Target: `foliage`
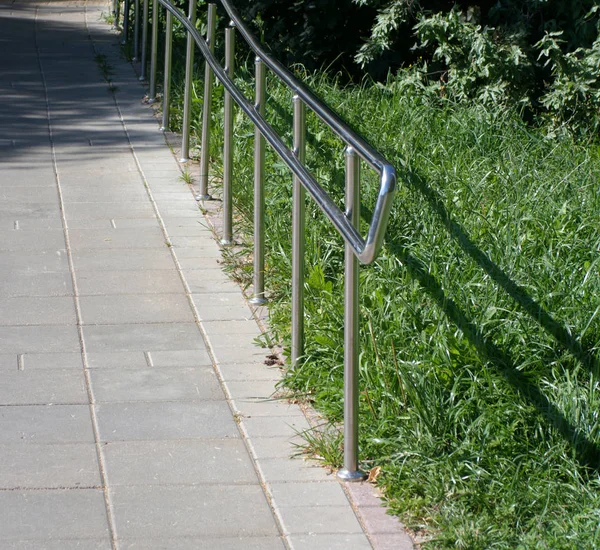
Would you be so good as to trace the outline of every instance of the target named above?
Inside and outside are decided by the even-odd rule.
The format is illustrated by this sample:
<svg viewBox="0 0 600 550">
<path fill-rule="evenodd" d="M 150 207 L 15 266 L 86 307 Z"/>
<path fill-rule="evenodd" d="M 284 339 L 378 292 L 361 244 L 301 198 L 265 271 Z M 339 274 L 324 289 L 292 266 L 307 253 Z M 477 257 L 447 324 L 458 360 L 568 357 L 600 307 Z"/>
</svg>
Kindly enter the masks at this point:
<svg viewBox="0 0 600 550">
<path fill-rule="evenodd" d="M 278 58 L 290 66 L 299 62 L 310 69 L 328 67 L 335 70 L 343 70 L 356 73 L 356 67 L 353 62 L 357 39 L 367 33 L 374 10 L 368 7 L 362 7 L 349 0 L 342 0 L 334 2 L 327 0 L 315 0 L 283 2 L 275 0 L 239 0 L 234 3 L 240 14 L 247 21 L 252 21 L 259 35 Z"/>
<path fill-rule="evenodd" d="M 546 59 L 546 65 L 551 68 L 553 79 L 548 91 L 541 97 L 541 102 L 548 112 L 552 113 L 555 124 L 567 123 L 577 129 L 591 125 L 593 133 L 597 131 L 600 126 L 600 33 L 591 48 L 578 48 L 573 52 L 564 54 L 560 46 L 564 44 L 562 31 L 547 34 L 537 45 L 540 50 L 540 58 Z"/>
<path fill-rule="evenodd" d="M 589 44 L 576 46 L 568 30 L 542 32 L 530 50 L 526 42 L 499 35 L 493 23 L 456 9 L 418 19 L 424 59 L 380 85 L 343 86 L 321 74 L 302 73 L 311 87 L 398 166 L 400 183 L 383 252 L 375 264 L 361 269 L 360 443 L 363 468 L 382 467 L 381 483 L 393 511 L 425 538 L 424 548 L 507 549 L 583 549 L 600 547 L 600 324 L 600 232 L 597 220 L 600 207 L 600 149 L 557 131 L 564 124 L 584 126 L 598 114 L 580 109 L 598 103 L 598 67 L 597 10 L 585 20 Z M 311 201 L 307 205 L 305 306 L 306 348 L 301 367 L 287 374 L 285 384 L 327 415 L 333 429 L 316 434 L 308 444 L 329 463 L 340 465 L 339 425 L 343 407 L 343 243 Z M 291 175 L 271 150 L 267 151 L 266 279 L 274 338 L 287 345 L 290 340 Z M 308 111 L 307 166 L 339 204 L 343 196 L 343 144 Z M 235 178 L 236 224 L 247 255 L 251 250 L 252 210 L 252 127 L 238 110 L 235 121 Z M 291 144 L 291 93 L 269 76 L 266 119 Z M 548 76 L 548 86 L 538 96 L 528 95 L 532 108 L 537 102 L 553 116 L 538 129 L 524 124 L 514 102 L 524 104 L 528 89 L 519 79 L 535 78 L 537 70 Z M 211 170 L 218 180 L 222 147 L 222 86 L 215 86 Z M 362 175 L 363 216 L 368 220 L 377 194 L 377 178 L 366 168 Z M 236 83 L 251 98 L 254 78 L 242 63 L 236 73 Z M 202 98 L 194 93 L 192 127 L 199 131 Z M 173 90 L 174 129 L 181 116 L 181 90 Z M 239 262 L 236 277 L 250 285 L 249 263 Z M 174 68 L 174 80 L 181 82 L 181 68 Z M 518 44 L 518 64 L 511 47 Z"/>
<path fill-rule="evenodd" d="M 394 51 L 387 68 L 405 66 L 398 74 L 415 91 L 423 91 L 460 101 L 479 100 L 488 103 L 527 107 L 526 114 L 551 119 L 556 127 L 585 130 L 593 135 L 600 124 L 598 105 L 598 64 L 600 13 L 593 0 L 586 0 L 570 3 L 558 0 L 514 2 L 510 0 L 495 2 L 479 2 L 475 5 L 461 1 L 451 4 L 430 0 L 355 0 L 358 4 L 375 6 L 378 11 L 369 39 L 360 47 L 355 59 L 364 67 L 372 66 L 382 54 Z M 412 49 L 405 48 L 406 34 L 410 34 L 416 43 Z"/>
<path fill-rule="evenodd" d="M 531 65 L 523 49 L 514 41 L 500 41 L 494 36 L 496 32 L 495 28 L 482 27 L 464 19 L 458 10 L 452 10 L 447 15 L 435 14 L 428 17 L 423 16 L 414 28 L 422 48 L 433 46 L 432 62 L 442 62 L 446 70 L 441 71 L 440 82 L 448 94 L 459 101 L 476 97 L 485 104 L 490 103 L 501 104 L 527 102 L 526 89 L 531 71 Z"/>
<path fill-rule="evenodd" d="M 392 509 L 425 537 L 424 548 L 507 549 L 589 549 L 600 546 L 600 381 L 600 311 L 597 298 L 600 285 L 600 233 L 598 228 L 600 149 L 581 146 L 564 134 L 548 141 L 543 131 L 529 129 L 512 109 L 439 100 L 435 110 L 425 95 L 406 94 L 400 85 L 342 87 L 323 76 L 306 76 L 312 87 L 392 160 L 400 171 L 400 184 L 383 253 L 373 266 L 361 268 L 360 445 L 364 469 L 381 466 L 381 482 Z M 311 201 L 307 205 L 305 307 L 306 348 L 301 367 L 287 373 L 286 384 L 328 416 L 332 425 L 331 438 L 313 437 L 309 444 L 331 464 L 340 462 L 338 426 L 343 409 L 343 244 Z M 290 343 L 291 175 L 271 150 L 267 150 L 266 281 L 271 305 L 270 322 L 277 341 Z M 337 202 L 343 197 L 343 145 L 309 111 L 307 165 Z M 235 128 L 235 199 L 241 216 L 236 218 L 241 238 L 252 233 L 252 126 L 237 112 Z M 291 92 L 270 78 L 267 118 L 289 144 L 291 140 Z M 216 87 L 212 172 L 220 174 L 221 87 Z M 377 194 L 377 180 L 369 170 L 363 170 L 363 215 L 368 219 Z M 237 84 L 251 97 L 253 78 L 242 65 L 236 75 Z M 239 266 L 237 277 L 249 284 L 251 275 L 245 262 Z M 243 242 L 250 255 L 250 237 Z"/>
</svg>

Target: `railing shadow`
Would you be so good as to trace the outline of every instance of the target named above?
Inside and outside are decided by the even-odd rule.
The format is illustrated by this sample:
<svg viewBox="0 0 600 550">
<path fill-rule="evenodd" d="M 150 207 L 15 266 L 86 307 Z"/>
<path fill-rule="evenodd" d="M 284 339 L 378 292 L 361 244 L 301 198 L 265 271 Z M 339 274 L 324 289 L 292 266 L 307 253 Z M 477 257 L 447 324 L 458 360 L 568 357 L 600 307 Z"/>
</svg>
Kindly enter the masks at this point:
<svg viewBox="0 0 600 550">
<path fill-rule="evenodd" d="M 530 296 L 526 290 L 514 281 L 495 264 L 489 258 L 470 238 L 462 226 L 453 220 L 436 192 L 425 182 L 423 178 L 413 172 L 406 171 L 403 175 L 407 183 L 424 197 L 450 234 L 457 242 L 464 252 L 468 255 L 536 322 L 560 344 L 566 348 L 571 354 L 596 376 L 600 375 L 600 366 L 598 361 L 589 351 L 584 348 L 579 340 L 563 325 Z"/>
<path fill-rule="evenodd" d="M 454 300 L 446 295 L 440 283 L 429 272 L 426 265 L 407 250 L 390 232 L 386 241 L 390 250 L 402 263 L 410 274 L 435 301 L 453 323 L 459 328 L 481 356 L 492 364 L 511 385 L 520 396 L 534 405 L 541 417 L 557 430 L 572 446 L 577 459 L 583 465 L 596 470 L 600 468 L 600 446 L 570 422 L 558 408 L 525 373 L 519 371 L 510 353 L 501 348 L 482 332 Z M 416 173 L 406 170 L 399 179 L 421 194 L 465 253 L 469 255 L 489 276 L 501 288 L 535 321 L 562 346 L 568 350 L 584 366 L 597 376 L 599 371 L 598 360 L 558 321 L 492 261 L 471 239 L 463 227 L 453 220 L 437 193 Z M 368 219 L 371 213 L 363 212 Z"/>
</svg>

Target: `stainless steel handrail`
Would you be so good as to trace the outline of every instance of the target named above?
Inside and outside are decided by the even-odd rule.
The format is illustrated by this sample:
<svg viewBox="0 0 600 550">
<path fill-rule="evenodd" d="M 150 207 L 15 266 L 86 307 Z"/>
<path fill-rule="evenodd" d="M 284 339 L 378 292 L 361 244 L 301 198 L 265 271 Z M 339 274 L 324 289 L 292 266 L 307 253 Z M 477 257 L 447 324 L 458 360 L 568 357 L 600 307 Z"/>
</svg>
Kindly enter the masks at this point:
<svg viewBox="0 0 600 550">
<path fill-rule="evenodd" d="M 226 35 L 225 67 L 221 66 L 214 55 L 215 5 L 209 3 L 207 39 L 202 38 L 195 26 L 196 0 L 190 0 L 189 17 L 183 14 L 167 0 L 157 0 L 171 16 L 167 18 L 169 26 L 174 16 L 188 32 L 182 162 L 188 161 L 188 149 L 193 49 L 189 46 L 193 39 L 206 60 L 205 93 L 201 147 L 202 151 L 199 200 L 209 200 L 207 167 L 210 130 L 211 91 L 214 74 L 225 88 L 225 118 L 223 194 L 224 231 L 221 243 L 232 243 L 231 206 L 233 100 L 255 125 L 255 232 L 254 303 L 264 303 L 264 224 L 263 217 L 264 139 L 275 150 L 294 175 L 292 256 L 292 338 L 291 353 L 292 367 L 296 366 L 303 353 L 304 221 L 304 191 L 308 192 L 345 241 L 345 311 L 344 370 L 345 388 L 344 467 L 337 476 L 346 481 L 363 479 L 364 475 L 358 468 L 358 370 L 359 346 L 358 317 L 358 260 L 365 265 L 373 262 L 382 246 L 396 185 L 396 173 L 392 165 L 279 62 L 263 50 L 260 44 L 248 29 L 228 0 L 220 0 L 231 20 Z M 342 211 L 304 166 L 305 146 L 305 107 L 311 109 L 346 145 L 346 212 Z M 294 111 L 294 149 L 289 148 L 265 118 L 265 66 L 293 91 Z M 252 104 L 233 81 L 234 52 L 234 33 L 236 29 L 256 55 L 256 103 Z M 359 194 L 360 158 L 379 174 L 379 194 L 365 239 L 359 231 L 360 198 Z M 154 100 L 156 77 L 157 22 L 156 13 L 157 2 L 153 2 L 150 100 Z M 171 44 L 171 30 L 167 29 L 166 59 L 170 68 Z M 141 74 L 145 77 L 146 61 L 146 35 L 144 31 Z M 168 128 L 169 104 L 164 104 L 162 129 Z M 148 0 L 144 0 L 143 32 L 148 22 Z M 169 97 L 170 78 L 166 76 L 164 99 Z M 128 27 L 129 10 L 125 10 L 124 30 Z M 134 7 L 137 20 L 140 0 Z"/>
</svg>

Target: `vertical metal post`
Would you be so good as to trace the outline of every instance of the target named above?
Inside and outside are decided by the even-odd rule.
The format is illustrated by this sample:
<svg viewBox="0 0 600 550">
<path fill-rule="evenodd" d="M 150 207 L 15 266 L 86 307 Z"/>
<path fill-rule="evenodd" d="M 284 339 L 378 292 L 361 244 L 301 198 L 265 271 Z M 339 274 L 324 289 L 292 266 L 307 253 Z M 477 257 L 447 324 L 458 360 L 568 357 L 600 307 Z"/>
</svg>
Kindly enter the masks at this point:
<svg viewBox="0 0 600 550">
<path fill-rule="evenodd" d="M 151 53 L 150 79 L 149 84 L 149 91 L 148 95 L 150 104 L 156 101 L 156 87 L 157 65 L 158 37 L 158 0 L 153 0 L 152 11 L 152 30 Z"/>
<path fill-rule="evenodd" d="M 265 225 L 264 214 L 265 207 L 264 188 L 265 140 L 260 131 L 255 126 L 254 147 L 254 270 L 254 296 L 250 299 L 250 303 L 258 305 L 267 303 L 264 295 L 265 243 L 264 229 Z M 265 113 L 266 81 L 265 65 L 258 56 L 255 60 L 255 109 L 262 117 Z"/>
<path fill-rule="evenodd" d="M 125 0 L 124 3 L 123 19 L 122 38 L 122 45 L 127 44 L 129 34 L 130 14 L 130 0 Z"/>
<path fill-rule="evenodd" d="M 304 269 L 305 247 L 305 190 L 299 179 L 294 175 L 293 184 L 292 244 L 292 321 L 291 362 L 292 368 L 296 366 L 299 358 L 304 354 Z M 299 96 L 294 95 L 293 99 L 294 117 L 294 143 L 294 153 L 303 164 L 305 160 L 305 105 Z"/>
<path fill-rule="evenodd" d="M 230 93 L 226 91 L 224 98 L 224 132 L 223 175 L 223 232 L 221 243 L 225 245 L 231 244 L 233 239 L 232 234 L 232 183 L 233 161 L 233 101 Z M 235 28 L 233 22 L 230 22 L 229 26 L 225 31 L 225 71 L 231 79 L 234 73 Z"/>
<path fill-rule="evenodd" d="M 172 56 L 172 45 L 173 17 L 171 12 L 167 10 L 166 20 L 165 43 L 164 77 L 163 91 L 162 124 L 160 130 L 164 132 L 169 129 L 170 110 L 170 96 L 171 78 Z"/>
<path fill-rule="evenodd" d="M 209 200 L 211 197 L 208 191 L 208 179 L 210 148 L 211 115 L 214 74 L 209 64 L 205 62 L 205 70 L 202 125 L 201 148 L 199 183 L 199 193 L 196 198 L 199 200 Z M 212 54 L 214 52 L 215 39 L 214 39 L 216 20 L 216 4 L 208 4 L 207 31 L 206 41 Z"/>
<path fill-rule="evenodd" d="M 140 51 L 140 0 L 134 0 L 134 42 L 133 61 L 139 61 Z"/>
<path fill-rule="evenodd" d="M 113 10 L 114 18 L 113 27 L 114 29 L 118 29 L 119 22 L 120 16 L 120 0 L 114 0 L 113 3 Z"/>
<path fill-rule="evenodd" d="M 140 75 L 139 80 L 142 81 L 146 79 L 147 52 L 148 32 L 149 3 L 149 0 L 143 0 L 142 32 L 141 57 L 141 62 Z"/>
<path fill-rule="evenodd" d="M 187 33 L 186 64 L 184 106 L 182 132 L 182 149 L 180 162 L 187 162 L 189 159 L 189 141 L 191 117 L 191 104 L 193 72 L 194 56 L 194 48 L 195 44 L 191 34 Z M 190 0 L 189 5 L 189 10 L 188 19 L 193 26 L 195 26 L 196 18 L 196 4 L 197 0 Z"/>
<path fill-rule="evenodd" d="M 366 476 L 359 470 L 358 463 L 359 380 L 359 277 L 358 260 L 354 254 L 352 247 L 345 243 L 345 282 L 344 295 L 345 301 L 344 324 L 344 467 L 336 473 L 339 479 L 346 481 L 362 481 Z M 346 215 L 356 228 L 360 220 L 360 197 L 359 192 L 360 170 L 360 160 L 356 152 L 352 147 L 348 146 L 345 153 L 346 161 Z"/>
</svg>

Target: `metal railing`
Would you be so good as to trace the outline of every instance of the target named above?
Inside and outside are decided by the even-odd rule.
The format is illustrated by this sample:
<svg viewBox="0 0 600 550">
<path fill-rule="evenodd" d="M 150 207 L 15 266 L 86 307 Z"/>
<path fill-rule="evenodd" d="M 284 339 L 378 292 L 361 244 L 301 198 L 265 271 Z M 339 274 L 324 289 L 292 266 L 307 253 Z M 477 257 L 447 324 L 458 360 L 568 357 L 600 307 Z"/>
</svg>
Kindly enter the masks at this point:
<svg viewBox="0 0 600 550">
<path fill-rule="evenodd" d="M 152 32 L 149 89 L 150 102 L 156 99 L 156 88 L 159 4 L 166 8 L 165 52 L 162 131 L 169 127 L 173 17 L 187 30 L 186 72 L 182 140 L 182 162 L 189 160 L 189 139 L 194 45 L 198 47 L 206 62 L 199 184 L 200 188 L 199 200 L 209 200 L 208 175 L 212 90 L 215 75 L 224 87 L 223 218 L 222 245 L 232 243 L 233 105 L 234 101 L 250 119 L 255 126 L 254 162 L 254 295 L 251 300 L 255 305 L 265 303 L 264 277 L 264 183 L 265 141 L 273 148 L 293 173 L 292 269 L 292 324 L 291 365 L 295 366 L 303 354 L 304 340 L 304 262 L 305 192 L 313 199 L 345 241 L 344 388 L 344 467 L 337 473 L 340 479 L 348 481 L 365 479 L 358 466 L 358 406 L 359 396 L 358 377 L 359 345 L 358 304 L 359 294 L 358 262 L 365 264 L 373 262 L 382 246 L 396 185 L 396 177 L 394 167 L 282 65 L 264 51 L 227 0 L 220 0 L 231 21 L 225 32 L 225 65 L 221 66 L 214 55 L 216 16 L 216 4 L 208 4 L 207 35 L 204 39 L 195 28 L 197 0 L 191 0 L 187 17 L 167 0 L 152 0 Z M 304 165 L 306 137 L 306 107 L 313 111 L 345 144 L 345 165 L 346 175 L 345 212 L 340 209 Z M 289 87 L 293 94 L 293 149 L 289 148 L 265 118 L 265 93 L 267 68 Z M 236 30 L 255 53 L 255 102 L 251 103 L 233 82 L 235 34 Z M 379 179 L 379 192 L 366 237 L 359 234 L 360 192 L 360 159 L 377 172 Z M 134 22 L 134 59 L 141 61 L 141 79 L 145 79 L 147 67 L 149 0 L 138 0 L 133 0 Z M 123 12 L 123 41 L 128 40 L 130 0 L 125 0 Z M 118 25 L 119 0 L 115 0 L 115 17 Z M 140 22 L 140 5 L 143 1 L 143 14 Z"/>
</svg>

